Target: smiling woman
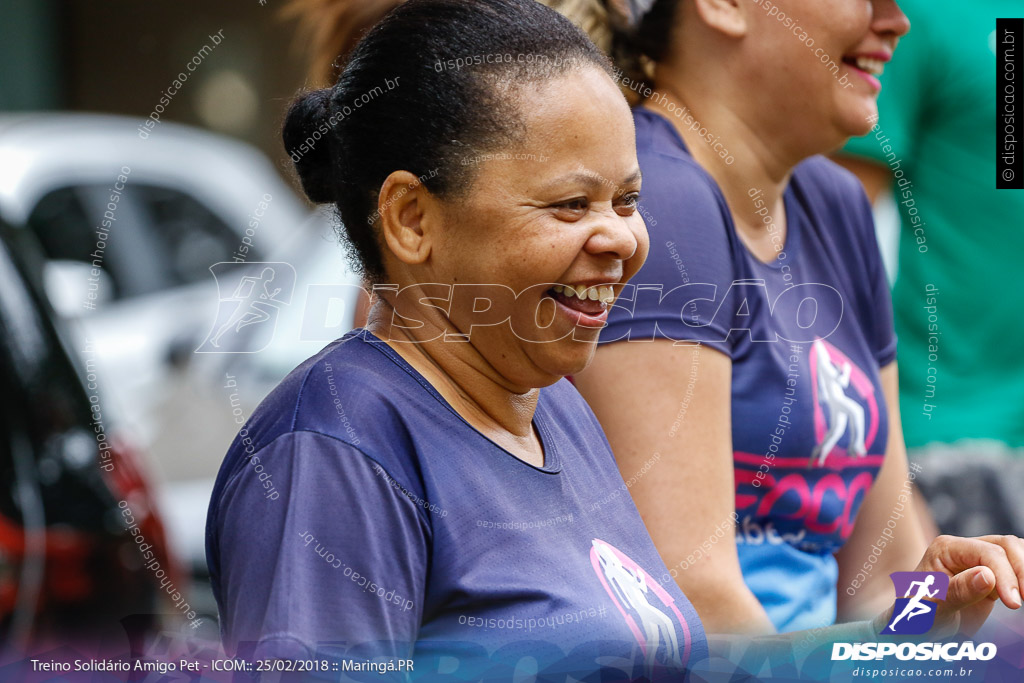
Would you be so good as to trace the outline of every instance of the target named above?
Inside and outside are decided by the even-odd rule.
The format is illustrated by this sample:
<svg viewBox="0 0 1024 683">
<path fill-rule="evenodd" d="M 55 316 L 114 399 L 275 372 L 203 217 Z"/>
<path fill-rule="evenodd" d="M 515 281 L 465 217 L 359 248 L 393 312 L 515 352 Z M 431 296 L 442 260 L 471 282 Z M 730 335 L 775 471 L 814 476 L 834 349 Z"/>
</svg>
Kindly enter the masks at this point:
<svg viewBox="0 0 1024 683">
<path fill-rule="evenodd" d="M 820 156 L 867 132 L 877 116 L 878 78 L 910 24 L 894 0 L 657 0 L 632 3 L 634 28 L 618 41 L 635 54 L 623 66 L 656 66 L 619 81 L 647 99 L 633 113 L 651 242 L 655 245 L 627 295 L 610 311 L 597 356 L 574 380 L 605 429 L 622 473 L 628 478 L 653 453 L 662 453 L 657 476 L 641 478 L 629 489 L 674 580 L 692 598 L 708 633 L 788 633 L 877 614 L 891 606 L 893 571 L 941 571 L 949 575 L 963 623 L 981 624 L 993 603 L 980 597 L 994 589 L 1005 605 L 1016 610 L 1024 574 L 1024 542 L 1014 537 L 938 538 L 929 545 L 903 487 L 910 478 L 897 399 L 896 345 L 889 292 L 864 191 L 854 177 Z M 875 568 L 855 596 L 837 589 L 857 579 L 867 560 Z M 737 519 L 737 533 L 711 545 L 725 519 Z M 895 540 L 881 550 L 875 545 L 884 532 Z M 936 565 L 936 557 L 959 559 Z"/>
<path fill-rule="evenodd" d="M 508 680 L 521 666 L 533 667 L 547 680 L 583 679 L 611 660 L 625 677 L 676 680 L 708 651 L 700 622 L 679 587 L 654 580 L 667 572 L 629 496 L 611 496 L 625 486 L 597 421 L 565 376 L 588 365 L 611 302 L 647 256 L 647 235 L 637 204 L 640 181 L 629 108 L 612 79 L 606 58 L 568 21 L 533 0 L 409 0 L 387 15 L 356 47 L 334 88 L 304 94 L 291 106 L 284 129 L 286 148 L 309 147 L 293 158 L 309 198 L 337 207 L 347 240 L 378 295 L 367 328 L 353 331 L 296 369 L 257 409 L 244 429 L 256 452 L 236 438 L 221 468 L 208 515 L 208 555 L 227 651 L 265 657 L 302 658 L 317 655 L 363 660 L 375 656 L 417 660 L 411 678 L 428 678 Z M 247 460 L 255 455 L 272 471 L 281 499 L 267 500 Z M 312 537 L 375 590 L 345 578 L 303 540 Z M 387 80 L 399 85 L 346 112 L 346 106 Z M 474 60 L 476 54 L 532 55 L 532 59 Z M 432 65 L 460 57 L 465 67 L 437 70 Z M 313 131 L 325 131 L 311 147 L 306 142 Z M 566 613 L 587 614 L 587 619 L 563 620 Z M 558 624 L 535 634 L 535 624 Z"/>
</svg>

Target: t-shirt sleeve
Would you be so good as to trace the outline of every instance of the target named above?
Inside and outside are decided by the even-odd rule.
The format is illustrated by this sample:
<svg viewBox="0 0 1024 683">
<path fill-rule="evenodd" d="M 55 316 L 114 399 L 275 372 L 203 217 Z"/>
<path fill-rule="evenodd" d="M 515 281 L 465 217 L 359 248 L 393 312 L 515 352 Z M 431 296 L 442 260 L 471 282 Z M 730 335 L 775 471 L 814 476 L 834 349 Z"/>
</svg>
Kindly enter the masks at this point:
<svg viewBox="0 0 1024 683">
<path fill-rule="evenodd" d="M 657 159 L 644 168 L 644 184 L 639 211 L 645 220 L 650 238 L 650 251 L 644 265 L 628 284 L 610 311 L 607 326 L 602 332 L 600 343 L 665 339 L 680 342 L 697 341 L 732 356 L 732 344 L 728 341 L 735 311 L 731 287 L 734 277 L 733 246 L 729 238 L 727 208 L 706 179 L 692 165 L 681 160 Z"/>
<path fill-rule="evenodd" d="M 867 279 L 866 304 L 858 316 L 879 367 L 885 367 L 897 357 L 897 338 L 895 333 L 891 291 L 877 239 L 872 208 L 861 184 L 854 176 L 844 171 L 837 178 L 840 183 L 840 196 L 846 204 L 854 222 L 854 233 L 860 241 L 859 249 L 863 257 L 864 269 Z"/>
<path fill-rule="evenodd" d="M 362 658 L 382 656 L 398 659 L 410 657 L 421 620 L 428 560 L 429 522 L 382 466 L 353 446 L 313 431 L 284 434 L 250 457 L 225 487 L 214 521 L 224 644 L 230 653 L 253 658 L 299 659 L 334 653 L 357 653 Z"/>
</svg>

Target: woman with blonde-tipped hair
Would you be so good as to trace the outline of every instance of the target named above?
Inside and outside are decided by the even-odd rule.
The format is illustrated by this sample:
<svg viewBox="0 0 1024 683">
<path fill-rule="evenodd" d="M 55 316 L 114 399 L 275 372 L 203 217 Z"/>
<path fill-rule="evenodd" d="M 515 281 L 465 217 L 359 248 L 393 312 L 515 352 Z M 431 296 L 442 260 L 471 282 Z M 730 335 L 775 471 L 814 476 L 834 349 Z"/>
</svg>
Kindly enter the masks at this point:
<svg viewBox="0 0 1024 683">
<path fill-rule="evenodd" d="M 281 14 L 284 18 L 298 20 L 300 40 L 310 57 L 310 77 L 314 85 L 322 87 L 331 83 L 338 77 L 340 60 L 353 48 L 362 34 L 403 0 L 290 0 Z M 615 16 L 621 16 L 627 0 L 613 0 L 609 10 L 602 0 L 544 0 L 542 3 L 561 13 L 589 35 L 591 40 L 605 52 L 610 52 L 612 45 L 612 24 Z"/>
<path fill-rule="evenodd" d="M 643 102 L 633 111 L 644 190 L 639 210 L 650 232 L 651 255 L 611 310 L 594 363 L 574 379 L 603 425 L 622 473 L 670 573 L 660 579 L 678 584 L 691 598 L 709 633 L 771 633 L 813 628 L 874 613 L 892 603 L 891 571 L 941 571 L 951 575 L 950 593 L 969 587 L 990 596 L 964 610 L 965 623 L 984 619 L 997 596 L 1010 608 L 1021 607 L 1019 585 L 1024 576 L 1024 543 L 1016 537 L 937 538 L 930 547 L 917 517 L 900 422 L 891 302 L 868 203 L 858 180 L 822 156 L 869 130 L 877 114 L 878 78 L 910 24 L 893 0 L 652 0 L 630 1 L 627 27 L 612 41 L 624 68 L 619 82 Z M 976 558 L 1008 557 L 1013 568 L 1000 578 L 972 566 Z M 651 473 L 636 477 L 654 453 L 660 456 Z M 719 533 L 736 520 L 736 534 Z"/>
</svg>

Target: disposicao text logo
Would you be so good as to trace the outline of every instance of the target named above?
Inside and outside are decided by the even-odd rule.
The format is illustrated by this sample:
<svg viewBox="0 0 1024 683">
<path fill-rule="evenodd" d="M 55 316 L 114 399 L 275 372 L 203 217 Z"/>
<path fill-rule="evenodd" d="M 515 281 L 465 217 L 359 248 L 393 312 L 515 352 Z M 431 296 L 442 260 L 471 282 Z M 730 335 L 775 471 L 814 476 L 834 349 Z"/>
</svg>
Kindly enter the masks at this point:
<svg viewBox="0 0 1024 683">
<path fill-rule="evenodd" d="M 918 635 L 926 633 L 934 626 L 938 602 L 945 599 L 949 588 L 949 576 L 940 572 L 895 572 L 890 575 L 895 587 L 897 597 L 889 622 L 879 635 Z M 896 642 L 834 643 L 831 660 L 878 660 L 894 655 L 898 660 L 988 661 L 998 653 L 994 643 L 976 643 L 967 642 Z"/>
</svg>

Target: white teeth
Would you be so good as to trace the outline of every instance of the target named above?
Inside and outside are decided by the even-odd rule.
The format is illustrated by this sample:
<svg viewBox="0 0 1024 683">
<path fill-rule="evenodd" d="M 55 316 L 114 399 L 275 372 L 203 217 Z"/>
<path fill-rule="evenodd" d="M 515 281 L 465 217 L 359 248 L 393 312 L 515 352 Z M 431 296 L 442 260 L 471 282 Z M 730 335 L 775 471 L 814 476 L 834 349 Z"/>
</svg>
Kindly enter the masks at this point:
<svg viewBox="0 0 1024 683">
<path fill-rule="evenodd" d="M 588 287 L 581 285 L 558 285 L 552 286 L 552 290 L 570 297 L 574 296 L 582 300 L 599 301 L 609 306 L 613 301 L 615 297 L 613 286 Z"/>
<path fill-rule="evenodd" d="M 858 57 L 855 62 L 856 66 L 860 69 L 876 76 L 881 75 L 884 69 L 884 63 L 880 60 L 864 57 Z"/>
</svg>

